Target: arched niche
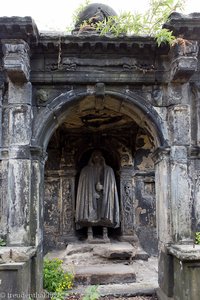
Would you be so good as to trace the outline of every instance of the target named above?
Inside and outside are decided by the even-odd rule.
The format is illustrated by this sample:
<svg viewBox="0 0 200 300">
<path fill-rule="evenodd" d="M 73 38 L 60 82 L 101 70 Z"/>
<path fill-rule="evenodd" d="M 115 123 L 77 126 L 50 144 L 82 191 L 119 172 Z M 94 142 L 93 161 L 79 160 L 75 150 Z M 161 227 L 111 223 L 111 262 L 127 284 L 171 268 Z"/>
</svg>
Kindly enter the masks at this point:
<svg viewBox="0 0 200 300">
<path fill-rule="evenodd" d="M 121 225 L 119 234 L 126 240 L 134 240 L 135 228 L 138 226 L 135 211 L 137 208 L 135 203 L 136 195 L 135 190 L 136 188 L 137 168 L 135 168 L 135 157 L 138 150 L 140 150 L 139 143 L 142 137 L 148 136 L 148 140 L 151 141 L 152 151 L 159 146 L 165 145 L 164 131 L 165 132 L 164 124 L 155 110 L 143 99 L 136 99 L 136 96 L 126 92 L 123 93 L 107 91 L 105 97 L 100 99 L 93 93 L 83 93 L 71 91 L 55 99 L 44 108 L 40 113 L 40 123 L 38 127 L 34 129 L 33 143 L 44 148 L 48 153 L 49 158 L 46 165 L 45 178 L 45 193 L 46 209 L 44 214 L 45 218 L 45 231 L 52 239 L 47 247 L 55 247 L 60 243 L 65 243 L 77 238 L 76 228 L 74 222 L 74 213 L 76 205 L 76 190 L 78 177 L 81 169 L 86 163 L 93 149 L 100 149 L 104 154 L 108 164 L 112 166 L 115 172 L 120 196 L 121 217 Z M 127 185 L 132 189 L 131 195 L 127 195 Z M 145 184 L 138 184 L 139 187 L 143 186 L 145 192 Z M 46 214 L 47 210 L 50 212 L 48 218 Z M 145 176 L 146 168 L 143 175 L 140 179 Z"/>
</svg>

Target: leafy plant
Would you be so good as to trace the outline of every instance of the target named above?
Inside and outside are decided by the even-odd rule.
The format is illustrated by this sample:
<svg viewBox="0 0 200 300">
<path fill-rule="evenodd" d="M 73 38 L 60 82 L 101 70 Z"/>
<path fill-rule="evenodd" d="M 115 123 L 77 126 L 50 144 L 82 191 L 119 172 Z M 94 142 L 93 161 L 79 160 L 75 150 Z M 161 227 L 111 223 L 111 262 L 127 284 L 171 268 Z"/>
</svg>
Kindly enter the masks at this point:
<svg viewBox="0 0 200 300">
<path fill-rule="evenodd" d="M 167 43 L 171 44 L 174 42 L 175 38 L 172 33 L 172 32 L 167 29 L 162 27 L 169 17 L 170 14 L 178 9 L 182 10 L 184 6 L 184 1 L 180 0 L 149 0 L 149 8 L 144 14 L 138 13 L 125 12 L 117 16 L 110 16 L 102 21 L 94 24 L 89 20 L 88 20 L 81 25 L 84 27 L 88 24 L 102 35 L 111 34 L 115 36 L 126 35 L 135 35 L 155 37 L 155 38 L 159 47 L 163 43 Z"/>
<path fill-rule="evenodd" d="M 98 291 L 98 286 L 92 285 L 94 286 L 89 286 L 86 290 L 84 295 L 82 299 L 83 300 L 98 300 L 100 297 L 100 295 Z"/>
<path fill-rule="evenodd" d="M 70 31 L 68 32 L 72 31 L 72 30 L 77 22 L 79 21 L 79 17 L 80 13 L 84 10 L 86 6 L 90 4 L 91 1 L 89 0 L 84 0 L 84 2 L 79 5 L 75 10 L 73 13 L 72 18 L 72 23 L 71 25 L 67 27 L 67 31 Z"/>
<path fill-rule="evenodd" d="M 196 232 L 195 235 L 195 244 L 196 244 L 200 245 L 200 232 Z"/>
<path fill-rule="evenodd" d="M 0 247 L 5 246 L 6 246 L 6 241 L 5 243 L 4 239 L 0 238 Z"/>
<path fill-rule="evenodd" d="M 73 284 L 74 276 L 72 273 L 64 272 L 62 265 L 63 261 L 57 258 L 51 260 L 47 259 L 44 260 L 44 272 L 43 279 L 44 289 L 45 289 L 49 292 L 53 292 L 54 294 L 52 298 L 52 300 L 63 300 L 66 295 L 66 291 L 72 288 Z"/>
</svg>

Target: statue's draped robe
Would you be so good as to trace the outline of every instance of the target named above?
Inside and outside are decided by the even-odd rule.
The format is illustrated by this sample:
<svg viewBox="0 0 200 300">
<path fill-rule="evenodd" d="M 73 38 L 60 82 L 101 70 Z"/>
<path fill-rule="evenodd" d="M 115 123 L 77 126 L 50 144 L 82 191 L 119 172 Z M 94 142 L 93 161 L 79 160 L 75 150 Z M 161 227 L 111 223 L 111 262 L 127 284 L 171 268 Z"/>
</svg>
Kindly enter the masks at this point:
<svg viewBox="0 0 200 300">
<path fill-rule="evenodd" d="M 120 222 L 119 213 L 119 202 L 116 184 L 115 177 L 114 173 L 111 167 L 108 166 L 104 163 L 100 171 L 100 168 L 90 162 L 87 166 L 82 169 L 79 180 L 78 187 L 76 203 L 76 218 L 77 228 L 80 228 L 84 226 L 101 226 L 112 227 L 114 228 L 119 227 Z M 103 191 L 97 192 L 95 187 L 99 181 L 103 186 Z"/>
</svg>

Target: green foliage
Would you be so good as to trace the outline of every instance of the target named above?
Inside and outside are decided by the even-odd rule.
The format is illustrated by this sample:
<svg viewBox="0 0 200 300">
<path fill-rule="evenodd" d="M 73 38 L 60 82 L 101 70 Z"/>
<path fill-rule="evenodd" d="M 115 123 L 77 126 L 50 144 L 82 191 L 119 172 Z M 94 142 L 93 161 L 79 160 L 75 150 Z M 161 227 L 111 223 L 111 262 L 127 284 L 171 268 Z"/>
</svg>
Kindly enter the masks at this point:
<svg viewBox="0 0 200 300">
<path fill-rule="evenodd" d="M 99 22 L 95 24 L 91 24 L 90 20 L 88 20 L 82 25 L 86 27 L 86 23 L 87 23 L 102 35 L 111 34 L 115 36 L 128 35 L 134 35 L 155 37 L 155 38 L 159 47 L 161 43 L 167 43 L 172 44 L 175 38 L 170 30 L 162 28 L 163 25 L 167 20 L 170 14 L 178 9 L 182 10 L 184 6 L 184 1 L 180 0 L 149 0 L 149 8 L 144 14 L 138 13 L 124 12 L 118 16 L 111 16 L 106 20 Z M 86 6 L 84 4 L 83 8 Z"/>
<path fill-rule="evenodd" d="M 95 286 L 90 286 L 87 288 L 83 297 L 82 300 L 98 300 L 100 297 L 100 295 L 98 291 L 98 286 L 93 285 Z"/>
<path fill-rule="evenodd" d="M 84 2 L 80 4 L 77 8 L 73 13 L 72 18 L 72 24 L 66 28 L 69 32 L 73 30 L 71 29 L 74 29 L 75 24 L 78 22 L 80 13 L 84 10 L 86 6 L 90 4 L 91 1 L 89 0 L 84 0 Z"/>
<path fill-rule="evenodd" d="M 5 246 L 6 246 L 6 241 L 5 243 L 4 239 L 0 238 L 0 247 Z"/>
<path fill-rule="evenodd" d="M 196 244 L 200 245 L 200 232 L 196 232 L 195 235 L 195 244 Z"/>
<path fill-rule="evenodd" d="M 44 260 L 44 270 L 43 279 L 44 289 L 45 289 L 49 292 L 55 292 L 54 297 L 53 295 L 52 300 L 62 300 L 66 296 L 66 292 L 67 290 L 72 288 L 73 285 L 74 275 L 70 273 L 64 272 L 62 265 L 63 261 L 56 258 L 51 260 L 47 259 Z"/>
</svg>

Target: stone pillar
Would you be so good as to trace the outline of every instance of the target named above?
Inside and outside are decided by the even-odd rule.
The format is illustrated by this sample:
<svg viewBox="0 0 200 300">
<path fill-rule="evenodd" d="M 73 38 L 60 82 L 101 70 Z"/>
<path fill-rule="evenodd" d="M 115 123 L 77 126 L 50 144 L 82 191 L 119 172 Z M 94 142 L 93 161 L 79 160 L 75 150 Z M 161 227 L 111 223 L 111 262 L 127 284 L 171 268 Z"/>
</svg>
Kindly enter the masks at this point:
<svg viewBox="0 0 200 300">
<path fill-rule="evenodd" d="M 158 240 L 159 244 L 169 244 L 172 240 L 172 232 L 171 211 L 170 188 L 170 148 L 160 148 L 155 151 L 154 155 L 155 167 L 155 173 L 156 205 L 156 213 Z"/>
<path fill-rule="evenodd" d="M 73 169 L 67 169 L 63 174 L 62 173 L 60 178 L 61 182 L 61 191 L 62 195 L 61 196 L 62 200 L 61 202 L 61 206 L 60 225 L 61 223 L 60 234 L 64 242 L 68 242 L 76 240 L 75 239 L 75 179 L 76 171 Z"/>
<path fill-rule="evenodd" d="M 9 263 L 9 276 L 14 276 L 16 263 L 20 257 L 20 262 L 24 267 L 19 267 L 18 272 L 20 278 L 27 278 L 27 283 L 26 292 L 41 292 L 42 288 L 42 256 L 43 222 L 42 218 L 43 214 L 42 202 L 43 196 L 43 178 L 44 160 L 42 151 L 31 147 L 32 123 L 33 114 L 32 109 L 32 86 L 29 80 L 30 67 L 29 54 L 29 47 L 27 43 L 22 40 L 3 40 L 3 51 L 4 55 L 3 62 L 7 76 L 8 86 L 8 108 L 4 113 L 5 122 L 7 119 L 7 130 L 6 135 L 10 138 L 3 138 L 4 147 L 2 152 L 3 156 L 2 172 L 3 188 L 3 203 L 8 205 L 4 208 L 7 221 L 6 227 L 7 235 L 7 248 L 12 254 L 17 245 L 17 256 L 10 257 L 1 266 L 0 275 L 3 283 L 0 287 L 0 291 L 21 294 L 24 292 L 24 286 L 20 283 L 12 286 L 12 281 L 6 291 L 2 290 L 7 277 L 7 263 Z M 22 255 L 31 249 L 33 255 Z M 22 298 L 27 299 L 28 295 Z"/>
<path fill-rule="evenodd" d="M 121 210 L 121 223 L 122 239 L 124 240 L 131 241 L 136 241 L 134 226 L 135 210 L 134 204 L 135 196 L 134 179 L 133 181 L 134 172 L 134 168 L 132 167 L 127 167 L 125 166 L 121 168 L 120 173 L 120 188 Z"/>
<path fill-rule="evenodd" d="M 189 175 L 188 166 L 188 148 L 191 143 L 191 128 L 190 105 L 185 105 L 180 104 L 170 107 L 168 113 L 171 145 L 170 164 L 170 169 L 171 179 L 170 183 L 171 189 L 171 211 L 173 228 L 172 233 L 173 238 L 173 242 L 187 241 L 192 239 L 191 224 L 192 207 L 191 198 L 191 180 Z"/>
<path fill-rule="evenodd" d="M 43 241 L 44 221 L 43 217 L 44 211 L 44 168 L 45 162 L 47 157 L 46 152 L 39 148 L 32 147 L 31 150 L 32 163 L 31 178 L 31 184 L 30 207 L 30 242 L 32 246 L 36 249 L 36 253 L 32 259 L 31 266 L 31 293 L 40 293 L 43 289 L 43 279 L 42 275 L 43 271 Z"/>
<path fill-rule="evenodd" d="M 29 62 L 29 47 L 27 43 L 22 40 L 3 40 L 4 66 L 8 76 L 8 94 L 9 116 L 8 132 L 9 136 L 8 153 L 9 162 L 8 165 L 8 187 L 7 199 L 9 204 L 8 223 L 8 243 L 11 245 L 30 245 L 30 206 L 31 184 L 31 169 L 30 150 L 29 148 L 31 137 L 32 107 L 31 109 L 32 93 L 32 88 L 29 82 L 30 63 Z"/>
<path fill-rule="evenodd" d="M 171 158 L 170 156 L 171 163 L 171 180 L 170 184 L 171 188 L 171 208 L 172 222 L 173 226 L 172 231 L 173 242 L 180 242 L 185 243 L 187 242 L 192 243 L 193 238 L 192 231 L 192 201 L 191 180 L 189 176 L 188 166 L 187 149 L 185 146 L 171 146 Z"/>
<path fill-rule="evenodd" d="M 172 222 L 171 199 L 171 194 L 170 183 L 171 185 L 170 176 L 170 148 L 158 148 L 155 152 L 153 158 L 155 162 L 155 177 L 156 199 L 156 213 L 157 227 L 159 255 L 158 271 L 158 281 L 160 289 L 159 292 L 163 294 L 167 295 L 167 297 L 171 297 L 173 293 L 173 279 L 172 275 L 173 269 L 173 263 L 171 258 L 168 254 L 167 247 L 172 241 L 172 230 L 173 226 Z M 166 299 L 161 297 L 160 299 Z"/>
</svg>

